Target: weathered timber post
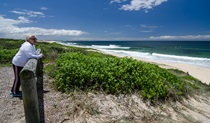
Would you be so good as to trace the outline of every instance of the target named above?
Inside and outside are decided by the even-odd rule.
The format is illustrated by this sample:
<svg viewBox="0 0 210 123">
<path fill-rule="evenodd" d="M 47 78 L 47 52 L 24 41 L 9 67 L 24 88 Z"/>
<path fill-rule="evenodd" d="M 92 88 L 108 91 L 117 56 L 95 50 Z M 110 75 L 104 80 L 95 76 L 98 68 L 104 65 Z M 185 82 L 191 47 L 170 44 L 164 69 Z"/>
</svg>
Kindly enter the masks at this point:
<svg viewBox="0 0 210 123">
<path fill-rule="evenodd" d="M 36 74 L 37 76 L 37 91 L 38 97 L 39 107 L 40 119 L 40 123 L 45 123 L 45 119 L 44 108 L 44 98 L 43 94 L 44 96 L 43 83 L 43 66 L 44 68 L 43 64 L 42 59 L 39 59 L 38 62 Z"/>
<path fill-rule="evenodd" d="M 21 82 L 22 92 L 23 100 L 25 115 L 26 123 L 40 123 L 40 113 L 39 108 L 37 88 L 37 72 L 38 60 L 36 59 L 30 59 L 26 64 L 22 70 L 20 74 Z"/>
<path fill-rule="evenodd" d="M 39 107 L 40 119 L 40 123 L 45 123 L 45 119 L 44 108 L 44 98 L 43 94 L 44 96 L 43 83 L 43 68 L 44 68 L 43 64 L 42 59 L 38 59 L 36 74 L 37 76 L 37 89 L 38 99 Z M 41 49 L 39 49 L 41 48 L 37 49 L 36 54 L 40 54 L 41 53 Z"/>
</svg>

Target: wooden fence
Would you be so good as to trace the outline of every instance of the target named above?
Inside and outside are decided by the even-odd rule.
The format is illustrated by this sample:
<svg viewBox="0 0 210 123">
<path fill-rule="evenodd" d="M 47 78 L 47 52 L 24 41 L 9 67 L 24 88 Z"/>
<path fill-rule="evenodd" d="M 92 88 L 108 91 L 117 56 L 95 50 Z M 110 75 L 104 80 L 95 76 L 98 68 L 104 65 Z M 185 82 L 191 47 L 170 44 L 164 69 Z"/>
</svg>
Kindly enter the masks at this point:
<svg viewBox="0 0 210 123">
<path fill-rule="evenodd" d="M 20 73 L 21 83 L 23 100 L 24 108 L 26 123 L 43 123 L 45 122 L 44 117 L 44 110 L 43 91 L 43 64 L 41 59 L 30 59 L 26 64 Z"/>
</svg>

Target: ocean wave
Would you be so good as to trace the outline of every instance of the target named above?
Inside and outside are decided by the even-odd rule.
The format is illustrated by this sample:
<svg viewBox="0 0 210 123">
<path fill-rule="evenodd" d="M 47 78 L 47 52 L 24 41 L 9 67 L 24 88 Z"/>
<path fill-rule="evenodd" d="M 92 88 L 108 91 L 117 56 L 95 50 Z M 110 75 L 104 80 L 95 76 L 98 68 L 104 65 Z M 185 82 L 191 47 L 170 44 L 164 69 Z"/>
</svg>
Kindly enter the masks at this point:
<svg viewBox="0 0 210 123">
<path fill-rule="evenodd" d="M 146 52 L 131 51 L 119 50 L 101 50 L 102 52 L 107 53 L 120 55 L 136 58 L 141 58 L 151 60 L 163 61 L 170 62 L 182 63 L 198 66 L 206 67 L 210 67 L 210 59 L 206 58 L 192 57 L 188 56 L 184 56 L 172 55 L 167 54 L 151 53 L 153 54 Z"/>
<path fill-rule="evenodd" d="M 80 46 L 76 43 L 68 42 L 69 43 L 63 42 L 57 42 L 57 43 L 62 45 L 71 46 L 82 47 L 84 46 Z"/>
<path fill-rule="evenodd" d="M 91 45 L 92 48 L 101 49 L 130 49 L 130 47 L 122 47 L 117 45 L 113 45 L 111 44 L 109 45 Z"/>
<path fill-rule="evenodd" d="M 164 54 L 152 53 L 153 56 L 167 58 L 176 59 L 189 60 L 196 60 L 201 61 L 205 60 L 210 61 L 210 59 L 206 58 L 193 57 L 185 56 L 171 55 Z"/>
<path fill-rule="evenodd" d="M 136 58 L 141 58 L 150 60 L 154 60 L 161 61 L 170 62 L 183 63 L 197 66 L 208 67 L 209 69 L 210 65 L 210 59 L 208 58 L 193 57 L 187 56 L 172 55 L 168 54 L 153 53 L 145 52 L 133 51 L 129 50 L 131 48 L 129 47 L 122 47 L 118 45 L 111 45 L 113 44 L 107 45 L 97 45 L 85 46 L 79 45 L 76 43 L 67 43 L 59 42 L 64 45 L 80 47 L 87 48 L 91 48 L 96 49 L 104 53 L 120 55 L 121 56 L 126 56 Z"/>
<path fill-rule="evenodd" d="M 68 42 L 67 44 L 70 45 L 77 45 L 77 43 Z"/>
</svg>

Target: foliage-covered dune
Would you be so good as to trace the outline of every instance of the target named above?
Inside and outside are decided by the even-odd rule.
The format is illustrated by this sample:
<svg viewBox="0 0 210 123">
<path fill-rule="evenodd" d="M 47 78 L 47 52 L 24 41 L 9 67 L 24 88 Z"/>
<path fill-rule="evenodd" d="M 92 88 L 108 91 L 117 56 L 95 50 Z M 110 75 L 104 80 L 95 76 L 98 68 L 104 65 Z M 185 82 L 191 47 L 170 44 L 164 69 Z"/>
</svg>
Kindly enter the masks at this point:
<svg viewBox="0 0 210 123">
<path fill-rule="evenodd" d="M 203 84 L 199 81 L 181 71 L 172 69 L 169 70 L 161 68 L 156 65 L 135 60 L 131 58 L 120 58 L 96 52 L 90 51 L 86 49 L 60 45 L 61 44 L 53 43 L 39 42 L 36 47 L 41 48 L 46 57 L 44 58 L 45 68 L 45 73 L 51 76 L 54 80 L 54 87 L 58 90 L 64 92 L 69 92 L 75 89 L 90 91 L 103 91 L 110 94 L 130 94 L 136 92 L 140 94 L 144 99 L 148 99 L 151 101 L 164 100 L 171 99 L 176 100 L 188 95 L 192 95 L 198 93 L 209 92 L 209 85 Z M 0 39 L 0 55 L 1 65 L 10 64 L 13 57 L 18 50 L 18 49 L 24 41 L 22 40 L 4 39 Z"/>
<path fill-rule="evenodd" d="M 107 93 L 116 94 L 122 94 L 120 93 L 126 94 L 134 92 L 138 92 L 146 99 L 151 99 L 155 100 L 160 99 L 164 99 L 170 97 L 176 98 L 186 93 L 186 88 L 183 81 L 178 77 L 174 75 L 166 70 L 161 68 L 156 65 L 151 64 L 131 59 L 132 58 L 120 58 L 104 56 L 86 53 L 87 54 L 77 53 L 73 53 L 69 52 L 61 55 L 57 61 L 57 68 L 55 74 L 55 79 L 56 77 L 55 84 L 57 89 L 65 92 L 75 88 L 84 89 L 93 89 L 99 90 L 101 89 Z"/>
</svg>

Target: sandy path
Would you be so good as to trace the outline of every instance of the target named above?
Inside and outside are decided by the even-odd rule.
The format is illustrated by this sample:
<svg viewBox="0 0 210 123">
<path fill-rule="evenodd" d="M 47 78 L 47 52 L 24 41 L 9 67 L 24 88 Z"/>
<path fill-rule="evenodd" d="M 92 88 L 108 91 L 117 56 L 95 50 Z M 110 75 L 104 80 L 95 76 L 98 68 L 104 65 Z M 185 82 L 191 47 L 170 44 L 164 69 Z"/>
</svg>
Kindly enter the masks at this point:
<svg viewBox="0 0 210 123">
<path fill-rule="evenodd" d="M 23 102 L 21 98 L 13 98 L 9 93 L 11 89 L 11 87 L 13 83 L 13 79 L 14 77 L 12 67 L 2 67 L 4 68 L 0 68 L 0 123 L 25 123 L 25 117 L 24 113 Z M 48 78 L 44 77 L 44 89 L 47 93 L 44 94 L 44 98 L 45 118 L 45 122 L 48 123 L 59 123 L 65 120 L 68 108 L 65 108 L 66 105 L 70 105 L 69 104 L 68 102 L 72 102 L 71 101 L 67 96 L 66 94 L 62 94 L 59 92 L 54 91 L 54 89 L 49 85 L 52 85 L 53 84 L 48 81 Z M 58 110 L 56 107 L 57 104 L 64 106 L 65 107 L 60 107 Z M 61 102 L 62 99 L 65 102 Z"/>
<path fill-rule="evenodd" d="M 0 68 L 0 123 L 11 123 L 15 122 L 20 123 L 24 122 L 25 119 L 24 118 L 23 103 L 21 99 L 17 98 L 13 98 L 9 93 L 11 89 L 11 87 L 13 83 L 13 72 L 12 67 L 2 67 L 4 68 Z"/>
</svg>

